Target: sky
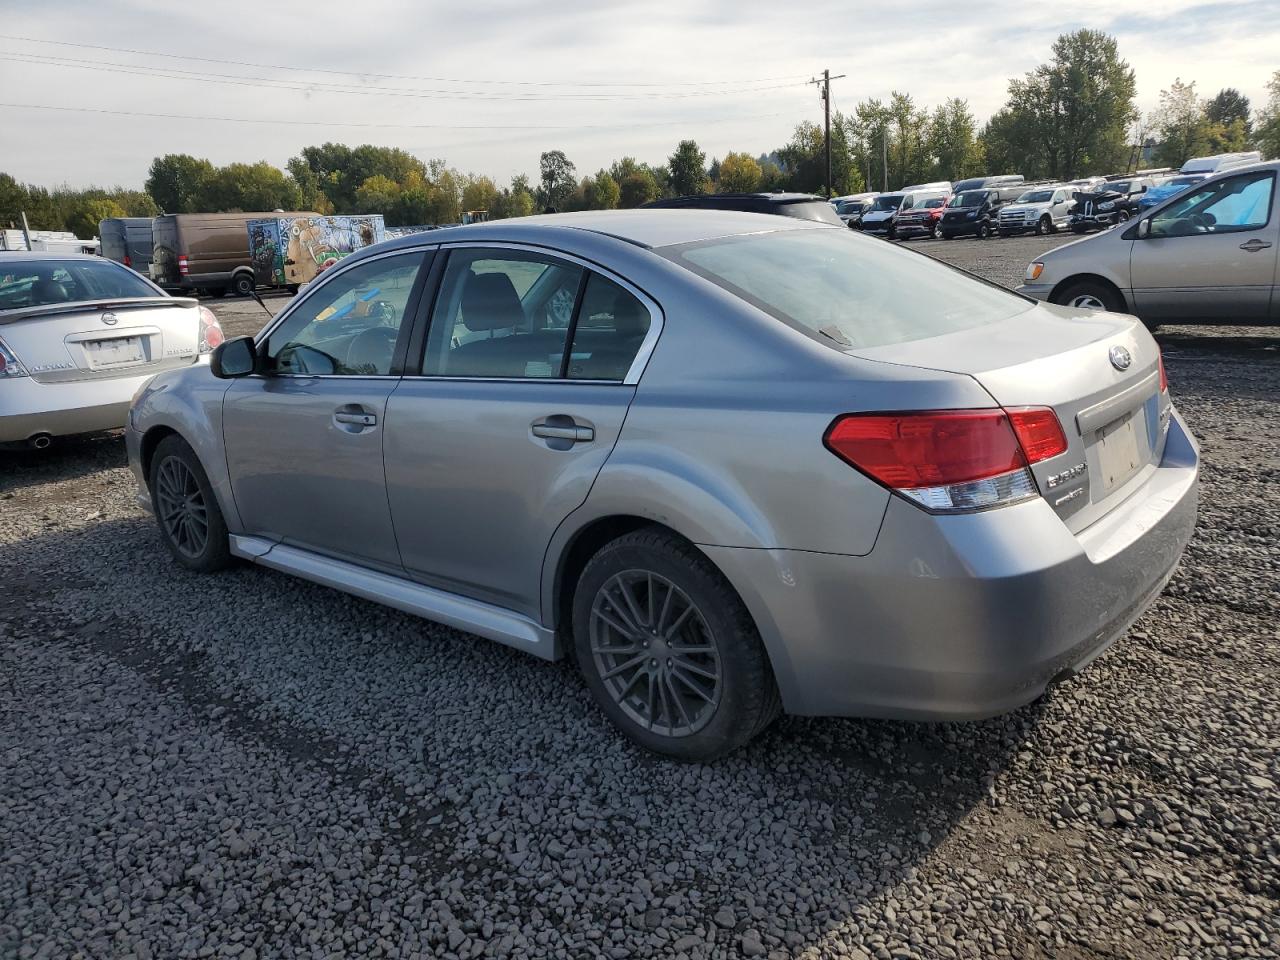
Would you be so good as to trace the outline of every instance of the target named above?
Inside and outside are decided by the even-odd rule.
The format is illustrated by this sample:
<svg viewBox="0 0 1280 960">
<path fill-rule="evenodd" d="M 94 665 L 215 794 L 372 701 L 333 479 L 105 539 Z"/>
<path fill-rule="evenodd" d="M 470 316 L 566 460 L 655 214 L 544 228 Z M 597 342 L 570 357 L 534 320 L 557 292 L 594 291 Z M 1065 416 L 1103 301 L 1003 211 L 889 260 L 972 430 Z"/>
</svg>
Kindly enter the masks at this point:
<svg viewBox="0 0 1280 960">
<path fill-rule="evenodd" d="M 900 89 L 928 108 L 951 96 L 966 98 L 980 122 L 1003 104 L 1008 80 L 1036 67 L 1060 33 L 1086 26 L 1111 33 L 1137 75 L 1139 108 L 1154 109 L 1161 90 L 1180 77 L 1206 96 L 1233 85 L 1260 106 L 1268 79 L 1280 66 L 1280 0 L 1141 0 L 1078 0 L 1062 5 L 993 0 L 975 6 L 928 0 L 893 7 L 838 0 L 792 3 L 775 0 L 687 0 L 681 3 L 548 0 L 277 2 L 129 0 L 0 0 L 0 170 L 26 183 L 142 187 L 151 158 L 170 152 L 206 157 L 218 164 L 264 160 L 281 167 L 304 146 L 330 141 L 396 146 L 505 183 L 518 173 L 536 176 L 541 151 L 561 148 L 584 176 L 623 156 L 663 163 L 679 139 L 695 138 L 710 158 L 734 149 L 757 155 L 784 144 L 800 120 L 822 121 L 817 89 L 805 82 L 825 68 L 845 76 L 831 84 L 835 110 Z"/>
</svg>

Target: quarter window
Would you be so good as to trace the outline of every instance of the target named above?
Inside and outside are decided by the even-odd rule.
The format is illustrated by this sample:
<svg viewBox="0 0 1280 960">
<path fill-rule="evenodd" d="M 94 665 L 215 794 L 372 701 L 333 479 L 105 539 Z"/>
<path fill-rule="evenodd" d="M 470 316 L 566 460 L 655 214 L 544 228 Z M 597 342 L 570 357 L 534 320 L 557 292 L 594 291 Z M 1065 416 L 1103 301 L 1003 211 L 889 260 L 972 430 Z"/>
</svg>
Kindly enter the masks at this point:
<svg viewBox="0 0 1280 960">
<path fill-rule="evenodd" d="M 571 379 L 623 380 L 631 366 L 649 329 L 651 321 L 647 308 L 632 294 L 612 281 L 594 273 L 589 276 L 575 326 L 567 373 Z"/>
<path fill-rule="evenodd" d="M 395 345 L 405 322 L 413 290 L 423 262 L 423 253 L 415 252 L 370 260 L 342 271 L 306 297 L 270 336 L 266 352 L 277 373 L 305 375 L 389 376 Z"/>
<path fill-rule="evenodd" d="M 1152 236 L 1167 237 L 1190 236 L 1203 234 L 1236 232 L 1262 228 L 1269 222 L 1275 178 L 1271 170 L 1218 180 L 1194 189 L 1152 217 L 1149 230 Z"/>
</svg>

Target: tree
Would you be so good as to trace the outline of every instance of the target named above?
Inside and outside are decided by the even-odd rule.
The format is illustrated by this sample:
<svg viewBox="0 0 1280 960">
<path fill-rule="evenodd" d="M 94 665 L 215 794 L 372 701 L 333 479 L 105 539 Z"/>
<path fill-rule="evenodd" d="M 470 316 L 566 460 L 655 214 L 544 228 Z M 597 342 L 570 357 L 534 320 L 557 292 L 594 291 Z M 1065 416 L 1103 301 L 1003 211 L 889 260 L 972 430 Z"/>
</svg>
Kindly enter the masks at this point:
<svg viewBox="0 0 1280 960">
<path fill-rule="evenodd" d="M 1257 146 L 1262 152 L 1264 158 L 1273 158 L 1280 157 L 1280 70 L 1276 70 L 1267 85 L 1268 101 L 1258 112 L 1255 125 L 1255 135 Z"/>
<path fill-rule="evenodd" d="M 540 184 L 537 195 L 537 204 L 544 209 L 562 207 L 567 197 L 579 186 L 575 174 L 576 169 L 573 163 L 569 161 L 563 151 L 555 150 L 541 153 L 540 159 Z"/>
<path fill-rule="evenodd" d="M 934 161 L 930 179 L 955 181 L 976 175 L 983 170 L 983 151 L 976 137 L 976 123 L 966 101 L 959 98 L 950 98 L 935 110 L 929 122 L 928 135 L 929 151 Z"/>
<path fill-rule="evenodd" d="M 497 185 L 487 176 L 478 176 L 469 179 L 464 187 L 462 195 L 462 206 L 464 211 L 481 210 L 491 211 L 498 194 Z"/>
<path fill-rule="evenodd" d="M 1105 172 L 1126 167 L 1129 157 L 1127 130 L 1136 115 L 1134 104 L 1136 85 L 1133 69 L 1119 55 L 1115 40 L 1103 32 L 1084 29 L 1058 36 L 1052 48 L 1051 59 L 1019 79 L 1010 80 L 1007 105 L 990 120 L 982 138 L 990 167 L 1020 171 L 1027 176 L 1066 179 L 1093 172 Z"/>
<path fill-rule="evenodd" d="M 614 209 L 618 207 L 620 199 L 620 186 L 612 177 L 608 171 L 602 169 L 594 177 L 583 182 L 586 205 L 586 209 L 599 210 Z"/>
<path fill-rule="evenodd" d="M 1235 88 L 1224 88 L 1205 103 L 1205 113 L 1210 124 L 1229 128 L 1235 121 L 1243 121 L 1246 136 L 1252 135 L 1251 108 L 1249 99 Z"/>
<path fill-rule="evenodd" d="M 82 239 L 89 239 L 99 236 L 99 225 L 102 220 L 127 216 L 126 211 L 119 203 L 110 199 L 85 199 L 78 204 L 65 222 L 66 228 Z"/>
<path fill-rule="evenodd" d="M 1170 88 L 1160 91 L 1160 104 L 1153 117 L 1153 126 L 1160 141 L 1155 154 L 1157 162 L 1177 168 L 1192 157 L 1209 152 L 1211 133 L 1205 102 L 1196 94 L 1194 82 L 1184 84 L 1178 77 Z"/>
<path fill-rule="evenodd" d="M 707 181 L 705 165 L 706 161 L 705 153 L 700 150 L 695 140 L 681 140 L 668 161 L 670 176 L 669 189 L 676 195 L 704 194 L 707 188 Z"/>
<path fill-rule="evenodd" d="M 623 177 L 619 182 L 619 206 L 623 208 L 633 208 L 657 199 L 661 196 L 661 187 L 652 173 L 648 169 L 638 168 Z"/>
<path fill-rule="evenodd" d="M 746 153 L 729 152 L 720 164 L 719 177 L 719 191 L 724 192 L 752 192 L 759 188 L 762 173 L 760 165 L 756 160 Z"/>
<path fill-rule="evenodd" d="M 184 154 L 167 154 L 152 161 L 144 189 L 153 199 L 160 210 L 167 213 L 189 213 L 198 211 L 198 203 L 206 183 L 214 173 L 214 166 L 207 159 L 200 159 Z"/>
<path fill-rule="evenodd" d="M 234 163 L 216 169 L 203 185 L 197 197 L 202 209 L 210 211 L 250 211 L 297 210 L 301 205 L 301 193 L 297 184 L 279 169 L 264 161 L 252 164 Z"/>
<path fill-rule="evenodd" d="M 324 215 L 332 214 L 335 208 L 324 190 L 320 174 L 311 168 L 303 157 L 293 157 L 287 162 L 286 169 L 299 188 L 302 207 Z"/>
<path fill-rule="evenodd" d="M 367 178 L 359 187 L 356 192 L 352 211 L 361 214 L 381 214 L 385 216 L 396 210 L 401 198 L 401 188 L 393 179 L 380 174 L 376 174 Z"/>
</svg>

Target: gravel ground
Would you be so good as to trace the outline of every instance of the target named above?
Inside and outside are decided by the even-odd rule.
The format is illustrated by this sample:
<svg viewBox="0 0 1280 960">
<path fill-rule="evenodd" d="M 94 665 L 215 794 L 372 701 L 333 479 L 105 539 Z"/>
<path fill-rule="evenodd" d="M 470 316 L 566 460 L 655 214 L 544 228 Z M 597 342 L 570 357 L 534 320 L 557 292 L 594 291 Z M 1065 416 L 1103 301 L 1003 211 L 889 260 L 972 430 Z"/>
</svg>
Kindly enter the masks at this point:
<svg viewBox="0 0 1280 960">
<path fill-rule="evenodd" d="M 750 747 L 711 767 L 673 764 L 636 750 L 610 729 L 571 670 L 266 570 L 241 568 L 212 578 L 188 574 L 166 559 L 149 520 L 136 509 L 119 439 L 84 442 L 0 461 L 0 957 L 577 957 L 1120 958 L 1280 957 L 1280 547 L 1280 336 L 1260 330 L 1187 328 L 1163 337 L 1174 396 L 1204 446 L 1203 513 L 1197 536 L 1164 596 L 1106 656 L 1041 701 L 995 721 L 942 725 L 784 718 Z M 1010 284 L 1053 239 L 912 244 Z M 217 304 L 230 333 L 251 332 L 264 317 L 251 301 Z"/>
</svg>

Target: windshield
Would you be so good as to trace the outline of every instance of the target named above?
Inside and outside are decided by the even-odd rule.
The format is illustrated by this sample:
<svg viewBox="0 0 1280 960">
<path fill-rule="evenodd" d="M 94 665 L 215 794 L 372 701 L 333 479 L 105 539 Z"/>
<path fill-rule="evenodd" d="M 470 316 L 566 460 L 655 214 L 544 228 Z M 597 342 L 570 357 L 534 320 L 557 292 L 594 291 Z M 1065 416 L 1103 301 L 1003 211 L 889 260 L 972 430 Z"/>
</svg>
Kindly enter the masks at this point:
<svg viewBox="0 0 1280 960">
<path fill-rule="evenodd" d="M 903 195 L 883 195 L 875 200 L 871 209 L 877 211 L 894 211 L 898 209 L 903 200 Z"/>
<path fill-rule="evenodd" d="M 837 209 L 837 213 L 847 215 L 859 213 L 866 207 L 867 202 L 863 200 L 848 200 L 839 202 Z"/>
<path fill-rule="evenodd" d="M 946 205 L 946 197 L 938 197 L 936 198 L 930 198 L 922 201 L 915 207 L 920 208 L 934 209 L 942 207 Z"/>
<path fill-rule="evenodd" d="M 927 338 L 1004 320 L 1033 308 L 1021 297 L 968 276 L 934 260 L 850 232 L 813 229 L 781 231 L 708 240 L 666 248 L 658 252 L 784 322 L 826 340 L 838 348 L 866 348 Z"/>
<path fill-rule="evenodd" d="M 0 311 L 93 300 L 164 296 L 132 271 L 107 260 L 58 260 L 34 258 L 29 261 L 7 261 L 0 264 Z"/>
<path fill-rule="evenodd" d="M 1120 181 L 1107 185 L 1107 189 L 1114 192 L 1127 193 L 1131 190 L 1131 181 Z"/>
<path fill-rule="evenodd" d="M 1049 202 L 1053 194 L 1053 190 L 1035 190 L 1026 192 L 1019 197 L 1017 203 L 1036 203 Z"/>
<path fill-rule="evenodd" d="M 986 191 L 970 191 L 958 195 L 951 201 L 951 206 L 958 207 L 975 207 L 980 206 L 986 198 Z"/>
</svg>

